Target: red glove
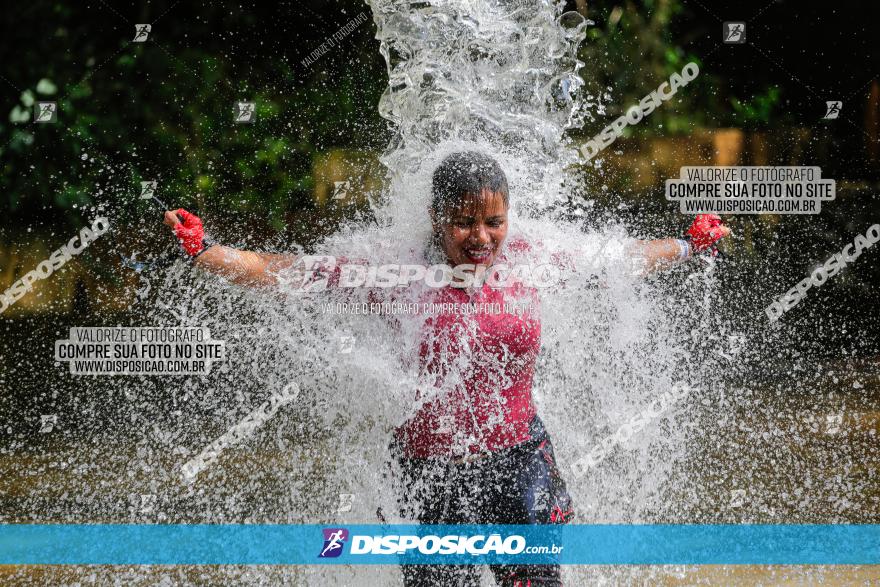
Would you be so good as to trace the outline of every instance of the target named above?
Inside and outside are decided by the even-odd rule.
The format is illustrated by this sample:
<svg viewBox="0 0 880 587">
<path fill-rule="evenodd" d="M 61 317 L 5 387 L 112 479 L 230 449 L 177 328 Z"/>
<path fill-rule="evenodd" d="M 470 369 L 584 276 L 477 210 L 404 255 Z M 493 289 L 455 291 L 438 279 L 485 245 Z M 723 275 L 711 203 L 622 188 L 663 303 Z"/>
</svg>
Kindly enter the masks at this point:
<svg viewBox="0 0 880 587">
<path fill-rule="evenodd" d="M 694 252 L 701 252 L 710 248 L 719 240 L 730 233 L 730 229 L 723 225 L 721 218 L 717 215 L 713 214 L 702 214 L 697 216 L 691 226 L 686 233 L 691 242 L 691 246 Z"/>
<path fill-rule="evenodd" d="M 174 225 L 173 229 L 182 247 L 188 255 L 195 256 L 204 249 L 204 229 L 201 219 L 195 215 L 183 209 L 178 209 L 174 211 L 181 221 Z"/>
</svg>

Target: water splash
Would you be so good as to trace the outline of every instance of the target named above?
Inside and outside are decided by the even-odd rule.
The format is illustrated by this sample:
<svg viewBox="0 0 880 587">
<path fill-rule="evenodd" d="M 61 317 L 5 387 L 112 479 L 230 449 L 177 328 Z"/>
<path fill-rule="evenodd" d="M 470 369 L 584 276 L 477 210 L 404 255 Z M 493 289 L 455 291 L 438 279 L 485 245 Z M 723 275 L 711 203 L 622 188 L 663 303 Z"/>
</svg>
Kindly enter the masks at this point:
<svg viewBox="0 0 880 587">
<path fill-rule="evenodd" d="M 564 134 L 584 115 L 576 94 L 581 85 L 576 51 L 587 23 L 555 2 L 450 2 L 415 3 L 374 0 L 371 4 L 391 80 L 379 108 L 397 132 L 382 158 L 390 173 L 376 227 L 348 226 L 317 246 L 315 253 L 382 263 L 424 263 L 428 259 L 430 176 L 439 161 L 453 150 L 480 150 L 496 157 L 508 175 L 512 198 L 511 237 L 532 241 L 543 256 L 564 252 L 586 267 L 595 262 L 597 250 L 616 251 L 601 258 L 602 287 L 594 287 L 591 269 L 571 276 L 564 287 L 542 292 L 543 344 L 533 388 L 538 408 L 551 433 L 582 522 L 650 521 L 663 509 L 665 487 L 682 440 L 671 420 L 674 409 L 613 450 L 600 465 L 579 476 L 572 466 L 590 450 L 678 382 L 690 380 L 694 369 L 680 343 L 684 324 L 673 301 L 656 286 L 636 278 L 620 253 L 628 238 L 622 227 L 603 226 L 599 232 L 585 233 L 579 224 L 560 222 L 555 212 L 578 182 L 567 170 L 577 155 Z M 292 380 L 304 390 L 296 406 L 253 438 L 255 447 L 270 441 L 294 454 L 278 453 L 285 465 L 250 462 L 245 474 L 221 464 L 205 473 L 205 485 L 190 488 L 191 500 L 217 501 L 223 493 L 260 495 L 268 478 L 282 485 L 296 509 L 272 510 L 248 517 L 248 521 L 298 519 L 371 523 L 379 507 L 394 521 L 397 502 L 386 474 L 391 433 L 420 406 L 414 390 L 427 388 L 416 357 L 423 334 L 424 317 L 392 320 L 377 316 L 355 316 L 325 311 L 329 304 L 367 300 L 367 290 L 328 290 L 317 296 L 298 293 L 290 282 L 277 294 L 239 291 L 212 277 L 200 284 L 198 296 L 183 286 L 186 276 L 160 287 L 164 314 L 177 307 L 176 320 L 212 327 L 212 337 L 235 341 L 226 351 L 236 359 L 216 380 L 216 393 L 202 401 L 204 413 L 222 413 L 226 428 Z M 226 429 L 213 425 L 192 442 L 196 452 Z M 334 512 L 337 494 L 356 495 L 350 512 Z M 444 388 L 455 387 L 463 375 L 453 363 Z M 480 364 L 488 371 L 503 385 L 504 369 L 499 365 Z M 423 291 L 413 288 L 397 295 L 416 299 Z"/>
<path fill-rule="evenodd" d="M 380 102 L 380 114 L 391 122 L 396 134 L 381 160 L 389 168 L 390 184 L 385 220 L 398 243 L 416 236 L 425 241 L 429 230 L 426 211 L 432 170 L 449 152 L 472 149 L 492 154 L 505 169 L 511 189 L 513 231 L 550 251 L 591 251 L 608 240 L 626 241 L 626 234 L 618 227 L 601 226 L 601 233 L 585 234 L 579 225 L 561 223 L 556 212 L 580 185 L 569 167 L 578 160 L 565 131 L 582 124 L 585 113 L 577 50 L 589 23 L 576 13 L 563 13 L 563 2 L 446 1 L 425 3 L 371 0 L 381 51 L 387 63 L 390 84 Z M 676 382 L 688 378 L 676 340 L 678 325 L 669 319 L 662 297 L 621 270 L 621 266 L 607 268 L 605 287 L 597 289 L 576 282 L 543 296 L 543 349 L 534 387 L 541 415 L 550 423 L 561 462 L 571 464 L 590 450 L 605 433 L 616 428 Z M 657 498 L 667 469 L 663 462 L 675 440 L 655 424 L 600 467 L 581 478 L 567 475 L 586 521 L 618 521 L 643 518 Z"/>
<path fill-rule="evenodd" d="M 69 398 L 69 413 L 59 413 L 60 440 L 19 436 L 5 455 L 17 450 L 21 460 L 5 461 L 20 485 L 5 484 L 9 498 L 4 520 L 44 522 L 374 523 L 379 506 L 394 521 L 395 499 L 384 473 L 391 431 L 417 408 L 414 390 L 425 385 L 412 355 L 421 335 L 419 320 L 404 320 L 397 328 L 379 317 L 324 314 L 321 304 L 351 299 L 337 291 L 309 299 L 284 287 L 280 293 L 244 291 L 181 263 L 167 272 L 150 275 L 139 304 L 144 314 L 119 318 L 146 325 L 199 325 L 227 343 L 228 362 L 207 377 L 163 382 L 150 378 L 89 379 L 82 394 L 66 384 L 39 394 Z M 600 289 L 579 278 L 543 295 L 543 346 L 535 379 L 535 395 L 578 511 L 577 522 L 870 522 L 876 458 L 876 365 L 820 364 L 795 356 L 792 370 L 782 359 L 790 338 L 807 338 L 797 329 L 766 337 L 763 345 L 733 342 L 742 333 L 719 317 L 715 264 L 698 262 L 665 278 L 642 281 L 611 265 Z M 472 148 L 495 155 L 510 177 L 514 234 L 542 244 L 547 251 L 591 251 L 607 239 L 626 240 L 627 231 L 597 218 L 585 218 L 585 226 L 562 221 L 557 214 L 569 197 L 587 190 L 568 169 L 578 159 L 565 133 L 590 115 L 579 76 L 590 72 L 575 56 L 586 23 L 556 2 L 474 0 L 418 2 L 370 1 L 391 81 L 379 108 L 396 133 L 382 159 L 390 174 L 374 228 L 348 226 L 312 251 L 394 263 L 423 260 L 429 233 L 427 212 L 431 171 L 448 152 Z M 292 380 L 303 388 L 301 396 L 189 484 L 180 482 L 180 466 Z M 260 569 L 226 567 L 231 582 L 302 579 L 309 584 L 395 584 L 396 569 Z M 574 465 L 680 381 L 700 383 L 695 392 L 616 447 L 597 466 L 584 471 Z M 614 583 L 644 581 L 643 569 L 565 569 L 584 585 L 610 573 Z M 728 383 L 742 363 L 782 372 L 779 381 Z M 55 318 L 16 351 L 16 370 L 58 330 Z M 753 280 L 725 291 L 727 307 L 760 301 Z M 188 570 L 169 570 L 180 581 L 195 581 Z M 105 425 L 111 403 L 122 416 Z M 102 429 L 94 435 L 77 434 L 91 425 Z M 823 570 L 802 571 L 821 581 Z M 296 250 L 294 245 L 278 242 L 278 250 Z M 109 182 L 103 189 L 128 189 Z"/>
<path fill-rule="evenodd" d="M 314 253 L 368 260 L 372 263 L 423 263 L 428 259 L 430 179 L 433 169 L 450 151 L 475 150 L 493 154 L 508 175 L 512 201 L 510 238 L 527 238 L 543 256 L 564 252 L 588 267 L 607 243 L 612 243 L 601 267 L 602 287 L 594 287 L 590 269 L 570 277 L 565 287 L 542 292 L 542 342 L 533 391 L 576 505 L 580 523 L 649 521 L 670 510 L 665 499 L 675 456 L 681 453 L 683 437 L 672 413 L 652 422 L 584 475 L 573 467 L 590 450 L 678 382 L 690 380 L 698 367 L 681 343 L 694 320 L 683 319 L 677 301 L 663 294 L 663 287 L 637 279 L 619 254 L 628 236 L 620 226 L 600 225 L 590 234 L 579 224 L 561 222 L 557 211 L 581 185 L 569 169 L 578 157 L 565 133 L 585 117 L 576 51 L 588 25 L 578 14 L 564 13 L 560 2 L 470 0 L 422 2 L 370 0 L 382 52 L 388 63 L 389 87 L 378 106 L 396 132 L 382 159 L 390 173 L 375 227 L 347 226 L 315 247 Z M 208 326 L 213 338 L 227 341 L 228 364 L 202 381 L 182 383 L 173 418 L 146 398 L 132 398 L 130 427 L 142 433 L 134 459 L 148 493 L 173 496 L 173 522 L 375 523 L 378 508 L 393 522 L 398 508 L 386 466 L 392 432 L 418 408 L 415 390 L 429 387 L 416 357 L 423 334 L 423 318 L 390 320 L 377 316 L 355 316 L 325 311 L 326 305 L 366 299 L 366 290 L 330 290 L 313 297 L 296 291 L 291 282 L 274 292 L 243 291 L 209 275 L 194 283 L 188 267 L 178 266 L 153 283 L 146 304 L 151 325 Z M 238 448 L 229 450 L 193 484 L 180 483 L 180 466 L 290 381 L 297 381 L 303 393 Z M 502 365 L 477 365 L 495 375 L 497 385 L 504 385 Z M 375 569 L 356 569 L 356 574 L 375 579 Z M 455 364 L 445 386 L 457 384 Z M 416 288 L 398 295 L 415 297 L 423 293 Z M 351 496 L 349 509 L 340 505 L 342 495 Z"/>
<path fill-rule="evenodd" d="M 564 134 L 567 129 L 581 125 L 583 113 L 577 94 L 583 83 L 577 72 L 584 65 L 575 56 L 588 22 L 576 12 L 562 13 L 563 3 L 545 0 L 407 2 L 384 0 L 371 0 L 380 48 L 388 66 L 389 85 L 379 104 L 380 115 L 392 122 L 397 134 L 381 160 L 399 182 L 404 174 L 422 174 L 426 163 L 434 164 L 443 142 L 478 144 L 506 160 L 505 170 L 513 176 L 513 192 L 523 184 L 534 190 L 528 204 L 552 204 L 559 195 L 560 171 L 574 161 Z"/>
</svg>

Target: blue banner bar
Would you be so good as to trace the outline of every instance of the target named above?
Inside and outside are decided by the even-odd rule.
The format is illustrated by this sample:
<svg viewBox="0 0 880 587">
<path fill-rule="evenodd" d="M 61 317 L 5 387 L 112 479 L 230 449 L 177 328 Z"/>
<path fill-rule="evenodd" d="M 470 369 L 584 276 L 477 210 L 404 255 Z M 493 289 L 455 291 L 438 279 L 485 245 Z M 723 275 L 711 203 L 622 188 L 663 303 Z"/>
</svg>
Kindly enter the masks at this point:
<svg viewBox="0 0 880 587">
<path fill-rule="evenodd" d="M 880 525 L 607 525 L 491 526 L 355 525 L 344 526 L 290 525 L 13 525 L 0 525 L 0 564 L 116 564 L 120 565 L 227 564 L 557 564 L 759 564 L 880 564 Z"/>
</svg>

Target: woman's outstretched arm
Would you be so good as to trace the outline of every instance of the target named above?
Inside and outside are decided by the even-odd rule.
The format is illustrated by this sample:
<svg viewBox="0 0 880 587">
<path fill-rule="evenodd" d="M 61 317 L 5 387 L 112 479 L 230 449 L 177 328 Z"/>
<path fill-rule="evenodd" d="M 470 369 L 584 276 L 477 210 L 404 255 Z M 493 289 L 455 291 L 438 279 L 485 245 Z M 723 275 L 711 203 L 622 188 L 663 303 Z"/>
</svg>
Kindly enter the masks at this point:
<svg viewBox="0 0 880 587">
<path fill-rule="evenodd" d="M 290 267 L 297 261 L 297 257 L 293 255 L 271 254 L 240 250 L 216 244 L 205 247 L 204 230 L 200 218 L 182 209 L 165 212 L 164 223 L 171 227 L 185 251 L 192 257 L 196 266 L 221 276 L 239 285 L 253 287 L 276 286 L 278 272 Z"/>
<path fill-rule="evenodd" d="M 644 263 L 643 270 L 648 273 L 669 268 L 687 259 L 694 253 L 705 251 L 713 246 L 722 238 L 729 236 L 731 232 L 729 228 L 723 225 L 719 216 L 710 214 L 698 215 L 687 232 L 688 239 L 664 239 L 645 241 L 636 241 L 631 251 L 634 256 L 638 256 Z"/>
<path fill-rule="evenodd" d="M 221 276 L 238 285 L 257 287 L 278 285 L 277 276 L 279 271 L 289 268 L 296 262 L 297 258 L 291 255 L 260 253 L 232 248 L 220 245 L 212 245 L 194 260 L 194 265 Z"/>
</svg>

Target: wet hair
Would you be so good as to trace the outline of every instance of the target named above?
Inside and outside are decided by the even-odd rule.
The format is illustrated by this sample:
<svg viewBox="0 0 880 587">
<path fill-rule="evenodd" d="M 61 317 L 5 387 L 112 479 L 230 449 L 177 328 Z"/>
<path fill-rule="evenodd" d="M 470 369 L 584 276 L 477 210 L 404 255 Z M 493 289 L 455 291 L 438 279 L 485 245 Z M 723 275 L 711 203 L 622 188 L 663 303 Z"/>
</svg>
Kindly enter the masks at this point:
<svg viewBox="0 0 880 587">
<path fill-rule="evenodd" d="M 433 173 L 431 210 L 441 213 L 461 204 L 465 197 L 480 194 L 485 190 L 498 193 L 502 196 L 505 205 L 509 205 L 509 190 L 506 175 L 496 160 L 475 150 L 451 153 L 440 163 Z"/>
</svg>

